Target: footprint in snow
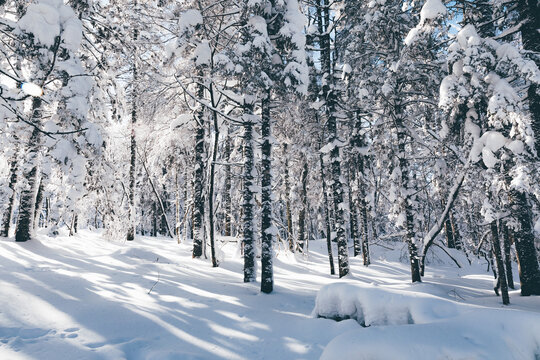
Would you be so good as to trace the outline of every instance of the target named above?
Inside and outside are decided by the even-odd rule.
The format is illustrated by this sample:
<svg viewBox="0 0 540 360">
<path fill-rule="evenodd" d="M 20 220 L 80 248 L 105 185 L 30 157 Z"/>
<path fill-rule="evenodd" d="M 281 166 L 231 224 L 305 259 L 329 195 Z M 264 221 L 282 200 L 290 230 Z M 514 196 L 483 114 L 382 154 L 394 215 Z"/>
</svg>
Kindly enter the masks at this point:
<svg viewBox="0 0 540 360">
<path fill-rule="evenodd" d="M 78 334 L 76 332 L 80 330 L 78 327 L 71 327 L 73 328 L 68 328 L 64 330 L 64 333 L 60 334 L 61 338 L 70 338 L 70 339 L 79 337 L 78 336 Z"/>
</svg>

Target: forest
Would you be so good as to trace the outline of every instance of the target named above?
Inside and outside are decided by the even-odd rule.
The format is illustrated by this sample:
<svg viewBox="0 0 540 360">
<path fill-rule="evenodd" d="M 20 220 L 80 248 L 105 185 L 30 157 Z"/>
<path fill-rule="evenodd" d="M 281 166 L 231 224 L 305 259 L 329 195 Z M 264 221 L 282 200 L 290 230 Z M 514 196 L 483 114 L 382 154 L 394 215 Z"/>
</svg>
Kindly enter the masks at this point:
<svg viewBox="0 0 540 360">
<path fill-rule="evenodd" d="M 408 272 L 398 281 L 404 286 L 418 285 L 438 271 L 434 255 L 448 266 L 460 269 L 480 264 L 492 297 L 494 289 L 504 305 L 510 305 L 510 297 L 532 296 L 528 305 L 540 312 L 540 244 L 540 4 L 534 0 L 182 0 L 0 0 L 0 235 L 9 249 L 34 243 L 85 241 L 96 236 L 136 253 L 139 241 L 159 248 L 171 243 L 183 251 L 182 261 L 216 269 L 227 265 L 230 255 L 239 261 L 240 282 L 269 295 L 278 288 L 276 255 L 306 260 L 317 254 L 322 269 L 335 280 L 350 281 L 381 262 L 380 252 L 402 248 L 398 261 Z M 350 319 L 357 315 L 331 313 L 330 318 Z M 317 302 L 318 315 L 325 318 L 325 307 Z M 335 288 L 346 298 L 355 291 Z"/>
</svg>

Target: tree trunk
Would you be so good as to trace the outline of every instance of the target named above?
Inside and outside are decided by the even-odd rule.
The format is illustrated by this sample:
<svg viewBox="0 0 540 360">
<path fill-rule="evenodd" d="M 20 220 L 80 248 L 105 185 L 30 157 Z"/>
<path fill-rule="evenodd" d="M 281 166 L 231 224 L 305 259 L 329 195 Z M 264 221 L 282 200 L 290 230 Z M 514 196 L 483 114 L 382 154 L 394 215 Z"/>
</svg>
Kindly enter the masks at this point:
<svg viewBox="0 0 540 360">
<path fill-rule="evenodd" d="M 38 183 L 39 149 L 41 141 L 41 132 L 34 128 L 28 141 L 27 152 L 23 167 L 23 177 L 26 181 L 25 186 L 21 189 L 19 211 L 15 235 L 16 242 L 24 242 L 31 239 L 32 235 L 34 214 L 35 210 L 35 202 L 39 184 Z M 38 125 L 41 118 L 41 98 L 35 97 L 32 104 L 32 122 Z"/>
<path fill-rule="evenodd" d="M 42 206 L 43 202 L 44 184 L 44 176 L 43 174 L 39 181 L 38 192 L 37 190 L 36 199 L 34 214 L 34 221 L 33 226 L 35 230 L 39 227 L 39 223 Z"/>
<path fill-rule="evenodd" d="M 419 263 L 418 251 L 415 242 L 415 238 L 414 217 L 413 208 L 409 194 L 408 193 L 402 201 L 402 210 L 405 215 L 406 227 L 406 239 L 408 246 L 411 270 L 411 274 L 412 282 L 421 282 L 420 264 Z M 407 136 L 401 116 L 401 110 L 399 109 L 399 105 L 396 105 L 396 117 L 395 121 L 396 125 L 399 156 L 399 163 L 401 174 L 401 188 L 405 188 L 407 192 L 410 188 L 409 180 L 409 162 L 407 158 L 406 146 L 405 146 Z"/>
<path fill-rule="evenodd" d="M 518 10 L 520 14 L 521 28 L 521 36 L 524 50 L 532 53 L 537 56 L 530 56 L 540 68 L 540 37 L 538 30 L 540 27 L 540 4 L 535 0 L 518 0 Z M 529 103 L 529 110 L 531 114 L 532 121 L 531 125 L 534 132 L 535 144 L 537 155 L 540 156 L 540 86 L 535 83 L 531 83 L 528 89 L 527 96 Z"/>
<path fill-rule="evenodd" d="M 450 217 L 447 217 L 444 227 L 445 227 L 445 231 L 447 244 L 447 247 L 450 248 L 454 249 L 456 247 L 452 225 Z"/>
<path fill-rule="evenodd" d="M 231 159 L 231 142 L 229 130 L 228 132 L 225 141 L 224 151 L 226 164 L 225 167 L 224 191 L 225 223 L 225 236 L 232 236 L 232 204 L 231 189 L 232 191 L 231 167 L 230 163 Z"/>
<path fill-rule="evenodd" d="M 362 191 L 360 192 L 361 198 L 360 202 L 361 208 L 362 225 L 363 231 L 362 229 L 363 237 L 362 243 L 363 265 L 368 267 L 370 264 L 369 240 L 368 219 L 368 215 L 367 204 L 365 198 L 365 192 Z"/>
<path fill-rule="evenodd" d="M 195 116 L 196 120 L 195 153 L 194 189 L 193 198 L 193 221 L 192 225 L 193 231 L 193 258 L 198 258 L 202 256 L 203 252 L 204 233 L 203 226 L 205 205 L 203 192 L 204 162 L 204 141 L 205 137 L 204 116 L 204 109 L 200 104 Z M 202 85 L 198 85 L 197 90 L 197 96 L 199 99 L 203 99 L 204 93 L 204 88 Z M 199 77 L 203 77 L 202 71 L 199 71 Z"/>
<path fill-rule="evenodd" d="M 452 212 L 450 212 L 449 217 L 450 215 L 450 219 L 453 236 L 455 247 L 456 249 L 461 250 L 462 250 L 462 246 L 461 237 L 459 230 L 458 224 L 456 222 L 454 216 Z"/>
<path fill-rule="evenodd" d="M 323 196 L 323 205 L 325 218 L 326 234 L 327 249 L 330 267 L 330 274 L 333 275 L 335 274 L 334 260 L 333 259 L 331 239 L 331 230 L 329 212 L 329 204 L 326 185 L 326 177 L 325 177 L 323 156 L 324 155 L 320 154 L 320 168 L 321 180 Z"/>
<path fill-rule="evenodd" d="M 508 227 L 505 223 L 501 223 L 502 229 L 503 242 L 504 252 L 504 259 L 506 274 L 507 283 L 509 288 L 515 289 L 512 271 L 511 252 L 511 242 L 510 235 Z"/>
<path fill-rule="evenodd" d="M 244 105 L 245 110 L 244 131 L 243 139 L 244 141 L 243 155 L 244 159 L 243 180 L 243 235 L 244 259 L 244 282 L 252 282 L 256 280 L 255 263 L 254 233 L 253 224 L 253 205 L 254 203 L 253 184 L 254 154 L 253 145 L 253 105 L 248 104 Z"/>
<path fill-rule="evenodd" d="M 289 244 L 289 250 L 293 252 L 295 251 L 294 246 L 294 242 L 292 230 L 292 218 L 290 198 L 290 185 L 289 164 L 288 157 L 289 155 L 287 150 L 288 146 L 286 142 L 283 145 L 283 154 L 285 159 L 284 168 L 285 201 L 286 207 L 287 236 Z"/>
<path fill-rule="evenodd" d="M 209 233 L 211 252 L 211 259 L 213 267 L 218 267 L 218 262 L 216 257 L 215 244 L 215 235 L 214 212 L 214 198 L 215 176 L 215 166 L 217 161 L 217 157 L 219 142 L 219 128 L 217 112 L 214 111 L 212 112 L 213 118 L 214 136 L 214 140 L 211 163 L 210 166 L 210 172 L 208 202 L 209 209 L 208 213 L 209 223 Z M 212 105 L 215 108 L 217 105 L 214 96 L 213 88 L 211 87 L 210 93 Z"/>
<path fill-rule="evenodd" d="M 355 169 L 349 164 L 349 188 L 348 195 L 349 199 L 350 215 L 350 228 L 351 238 L 353 239 L 353 243 L 354 257 L 355 257 L 361 254 L 361 245 L 359 237 L 358 222 L 358 216 L 356 203 L 353 199 L 352 192 L 352 185 L 354 184 L 356 176 L 354 175 Z"/>
<path fill-rule="evenodd" d="M 517 220 L 519 225 L 519 229 L 513 231 L 516 249 L 516 253 L 518 260 L 518 268 L 520 276 L 521 292 L 521 296 L 540 295 L 540 270 L 534 240 L 534 231 L 532 227 L 532 216 L 530 207 L 528 203 L 527 194 L 514 190 L 510 191 L 512 206 L 512 212 Z"/>
<path fill-rule="evenodd" d="M 137 57 L 135 52 L 133 58 L 132 73 L 133 77 L 132 82 L 132 101 L 131 122 L 130 153 L 129 184 L 129 226 L 126 238 L 129 242 L 135 240 L 135 196 L 136 174 L 136 145 L 135 126 L 137 118 L 138 79 Z M 133 33 L 134 41 L 137 41 L 138 37 L 138 30 L 134 29 Z"/>
<path fill-rule="evenodd" d="M 175 226 L 175 231 L 177 239 L 177 243 L 180 244 L 181 242 L 181 236 L 180 234 L 181 230 L 180 209 L 180 190 L 178 180 L 178 167 L 175 173 L 175 221 L 176 219 Z"/>
<path fill-rule="evenodd" d="M 358 154 L 358 158 L 357 160 L 359 173 L 357 177 L 359 203 L 360 209 L 362 232 L 362 243 L 363 265 L 368 267 L 370 263 L 369 242 L 368 217 L 368 205 L 366 199 L 366 187 L 365 166 L 364 159 L 362 154 Z M 361 140 L 360 146 L 365 146 L 363 137 Z"/>
<path fill-rule="evenodd" d="M 492 238 L 492 245 L 496 263 L 498 276 L 498 283 L 500 286 L 503 304 L 508 306 L 509 302 L 508 288 L 505 274 L 506 274 L 503 261 L 498 233 L 497 220 L 491 222 L 490 226 Z"/>
<path fill-rule="evenodd" d="M 16 196 L 15 187 L 17 183 L 18 162 L 17 157 L 17 153 L 16 151 L 13 157 L 10 162 L 10 174 L 8 186 L 10 193 L 6 207 L 3 214 L 2 223 L 2 227 L 1 231 L 0 236 L 7 237 L 9 236 L 9 231 L 11 223 L 12 217 L 13 207 L 15 200 Z"/>
<path fill-rule="evenodd" d="M 303 252 L 306 248 L 306 221 L 307 199 L 307 187 L 308 165 L 306 160 L 304 163 L 300 181 L 301 185 L 300 196 L 301 206 L 298 218 L 298 244 Z"/>
<path fill-rule="evenodd" d="M 261 144 L 261 166 L 262 170 L 261 189 L 261 242 L 261 291 L 265 293 L 271 293 L 273 290 L 273 239 L 276 231 L 273 225 L 272 212 L 272 196 L 271 153 L 272 148 L 271 139 L 271 116 L 270 111 L 271 95 L 268 89 L 266 95 L 262 100 L 261 135 L 262 146 Z"/>
<path fill-rule="evenodd" d="M 141 164 L 142 164 L 153 192 L 156 198 L 157 204 L 159 205 L 161 216 L 159 217 L 161 220 L 160 232 L 164 235 L 168 235 L 169 237 L 174 238 L 168 219 L 166 215 L 166 209 L 164 203 L 161 198 L 157 190 L 149 172 L 146 162 L 144 158 L 141 158 Z M 157 213 L 156 202 L 153 203 L 154 215 L 154 236 L 157 236 L 157 217 L 158 219 Z M 163 227 L 167 230 L 162 231 Z"/>
</svg>

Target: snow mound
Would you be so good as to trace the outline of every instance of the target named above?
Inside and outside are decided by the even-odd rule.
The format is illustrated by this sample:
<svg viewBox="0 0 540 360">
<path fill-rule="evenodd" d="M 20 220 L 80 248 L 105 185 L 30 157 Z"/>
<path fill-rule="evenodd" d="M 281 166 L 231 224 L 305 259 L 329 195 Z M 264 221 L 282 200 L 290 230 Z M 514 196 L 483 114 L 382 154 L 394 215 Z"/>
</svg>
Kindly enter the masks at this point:
<svg viewBox="0 0 540 360">
<path fill-rule="evenodd" d="M 335 337 L 326 347 L 320 359 L 352 359 L 356 360 L 397 359 L 407 360 L 432 359 L 540 359 L 540 314 L 510 309 L 485 308 L 463 303 L 457 303 L 429 294 L 359 283 L 333 283 L 320 288 L 312 315 L 337 320 L 354 319 L 366 328 L 358 328 Z"/>
<path fill-rule="evenodd" d="M 311 316 L 337 320 L 354 319 L 363 326 L 418 324 L 427 323 L 441 319 L 459 315 L 456 303 L 427 294 L 407 292 L 385 288 L 369 284 L 334 283 L 322 287 L 317 294 L 315 306 Z"/>
<path fill-rule="evenodd" d="M 442 321 L 426 324 L 407 326 L 374 327 L 350 331 L 335 338 L 329 343 L 322 354 L 321 359 L 353 359 L 357 360 L 398 359 L 404 360 L 437 359 L 538 359 L 540 355 L 540 316 L 532 313 L 511 310 L 489 309 L 476 309 L 456 317 Z"/>
<path fill-rule="evenodd" d="M 127 248 L 118 251 L 118 255 L 129 258 L 151 262 L 168 263 L 172 262 L 168 259 L 152 251 L 147 250 L 139 248 Z"/>
</svg>

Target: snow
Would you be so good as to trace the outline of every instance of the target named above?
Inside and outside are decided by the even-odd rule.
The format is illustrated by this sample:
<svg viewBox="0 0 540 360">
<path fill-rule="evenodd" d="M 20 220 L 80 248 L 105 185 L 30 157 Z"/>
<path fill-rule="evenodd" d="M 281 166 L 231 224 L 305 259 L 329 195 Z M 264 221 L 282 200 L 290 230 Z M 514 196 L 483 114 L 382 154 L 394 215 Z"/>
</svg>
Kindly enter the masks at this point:
<svg viewBox="0 0 540 360">
<path fill-rule="evenodd" d="M 55 5 L 56 1 L 52 1 L 42 0 L 42 2 L 30 4 L 25 14 L 17 23 L 18 28 L 30 34 L 34 34 L 35 39 L 40 43 L 48 47 L 54 45 L 55 37 L 60 34 L 59 14 Z"/>
<path fill-rule="evenodd" d="M 43 95 L 43 89 L 38 85 L 33 83 L 25 82 L 21 84 L 21 89 L 25 94 L 36 97 L 39 97 Z"/>
<path fill-rule="evenodd" d="M 318 293 L 312 316 L 319 317 L 339 319 L 349 318 L 354 319 L 363 326 L 400 325 L 426 323 L 457 315 L 456 303 L 427 294 L 405 292 L 401 290 L 382 288 L 373 284 L 361 283 L 335 283 L 324 286 Z"/>
<path fill-rule="evenodd" d="M 406 246 L 396 242 L 392 251 L 372 245 L 372 265 L 364 268 L 361 258 L 350 258 L 352 275 L 343 281 L 329 275 L 325 240 L 310 241 L 308 256 L 293 255 L 284 247 L 276 246 L 274 264 L 275 292 L 269 295 L 260 293 L 258 284 L 244 284 L 238 240 L 233 238 L 217 239 L 218 249 L 223 259 L 218 268 L 212 268 L 209 260 L 191 258 L 191 241 L 163 238 L 137 237 L 135 241 L 105 240 L 97 233 L 84 230 L 71 238 L 61 229 L 60 237 L 50 238 L 41 233 L 33 240 L 26 243 L 15 243 L 12 238 L 0 238 L 0 359 L 55 359 L 59 357 L 73 359 L 295 359 L 332 358 L 361 358 L 378 351 L 372 358 L 407 358 L 406 341 L 415 339 L 410 349 L 419 349 L 427 359 L 440 346 L 447 358 L 459 358 L 459 354 L 487 354 L 476 358 L 487 358 L 497 351 L 504 358 L 535 358 L 530 354 L 538 347 L 540 302 L 538 297 L 521 298 L 511 291 L 511 306 L 501 309 L 500 299 L 492 293 L 492 275 L 486 272 L 485 262 L 473 258 L 473 265 L 469 266 L 463 254 L 453 250 L 448 250 L 464 267 L 458 270 L 444 253 L 435 251 L 429 254 L 424 283 L 410 285 L 409 264 L 398 262 Z M 365 329 L 355 319 L 338 321 L 311 316 L 314 307 L 318 314 L 327 316 L 361 313 Z M 404 356 L 387 356 L 393 351 L 403 352 Z"/>
<path fill-rule="evenodd" d="M 192 114 L 181 114 L 170 122 L 170 130 L 173 131 L 182 127 L 192 122 L 194 118 Z"/>
<path fill-rule="evenodd" d="M 516 155 L 518 155 L 522 154 L 525 148 L 524 149 L 524 144 L 522 141 L 518 140 L 514 140 L 506 144 L 505 147 L 506 147 L 510 150 Z"/>
<path fill-rule="evenodd" d="M 423 23 L 427 20 L 431 20 L 446 14 L 446 8 L 443 3 L 439 0 L 427 0 L 424 4 L 421 10 L 421 23 Z"/>
<path fill-rule="evenodd" d="M 24 16 L 17 22 L 17 28 L 29 34 L 33 34 L 38 43 L 45 46 L 50 47 L 54 44 L 56 37 L 60 35 L 64 46 L 68 50 L 75 51 L 79 48 L 82 37 L 82 24 L 72 9 L 68 6 L 63 5 L 63 1 L 59 0 L 40 0 L 39 2 L 30 4 Z"/>
<path fill-rule="evenodd" d="M 523 309 L 507 309 L 489 308 L 450 300 L 431 294 L 434 288 L 429 284 L 419 284 L 405 290 L 364 283 L 347 283 L 343 282 L 323 286 L 317 296 L 316 304 L 312 316 L 336 319 L 355 319 L 363 328 L 358 328 L 339 336 L 330 342 L 323 352 L 321 359 L 443 359 L 534 359 L 540 354 L 540 313 L 532 313 Z"/>
<path fill-rule="evenodd" d="M 178 22 L 179 32 L 182 33 L 189 30 L 189 29 L 197 26 L 198 25 L 203 23 L 203 18 L 201 14 L 198 10 L 190 9 L 182 13 Z"/>
<path fill-rule="evenodd" d="M 482 135 L 481 139 L 484 143 L 486 148 L 494 152 L 498 151 L 501 148 L 508 142 L 508 140 L 505 136 L 500 133 L 496 131 L 487 131 Z"/>
<path fill-rule="evenodd" d="M 486 147 L 482 149 L 482 158 L 483 162 L 488 168 L 492 168 L 497 164 L 498 160 L 498 159 L 489 148 Z"/>
<path fill-rule="evenodd" d="M 206 41 L 202 41 L 204 42 L 199 43 L 194 51 L 193 56 L 195 60 L 195 62 L 197 66 L 206 65 L 210 65 L 212 55 L 211 54 L 211 49 L 208 42 Z"/>
<path fill-rule="evenodd" d="M 409 46 L 412 45 L 422 31 L 428 29 L 424 29 L 426 25 L 426 20 L 433 20 L 438 17 L 443 16 L 447 14 L 446 8 L 443 3 L 439 0 L 427 0 L 422 7 L 420 14 L 420 23 L 415 27 L 410 30 L 405 39 L 404 43 Z"/>
<path fill-rule="evenodd" d="M 537 345 L 540 341 L 540 318 L 538 314 L 531 315 L 527 312 L 508 310 L 485 310 L 470 308 L 458 316 L 432 323 L 409 326 L 374 327 L 366 329 L 357 329 L 335 338 L 326 348 L 320 359 L 353 359 L 357 360 L 366 359 L 401 359 L 405 360 L 430 359 L 537 359 L 540 350 Z"/>
</svg>

